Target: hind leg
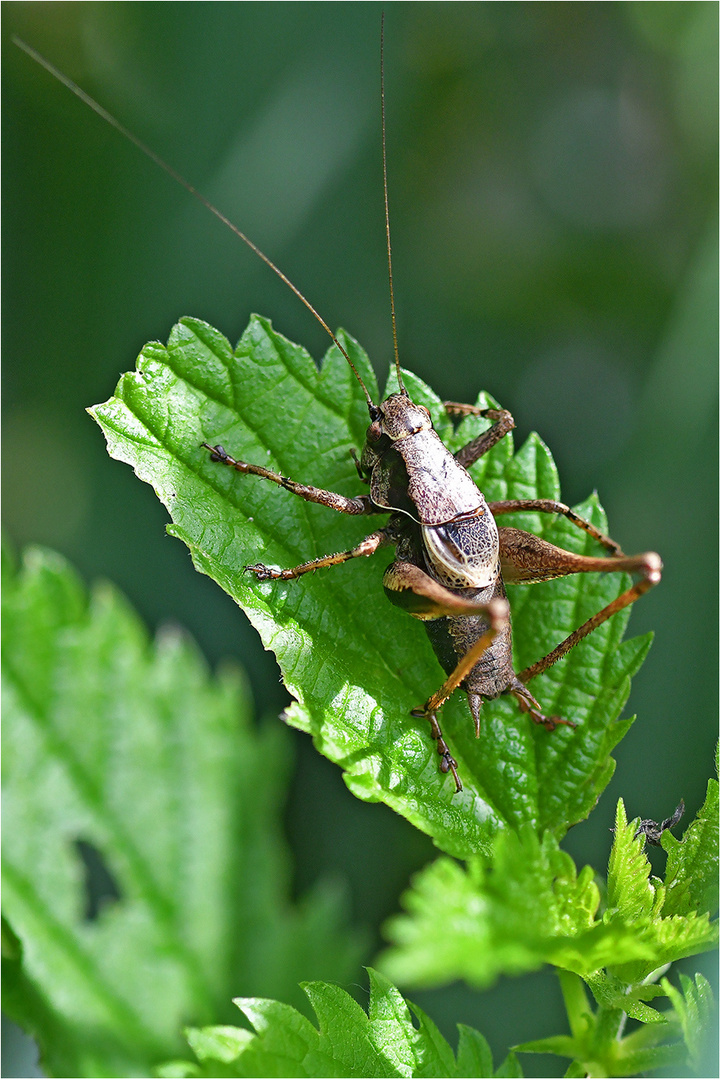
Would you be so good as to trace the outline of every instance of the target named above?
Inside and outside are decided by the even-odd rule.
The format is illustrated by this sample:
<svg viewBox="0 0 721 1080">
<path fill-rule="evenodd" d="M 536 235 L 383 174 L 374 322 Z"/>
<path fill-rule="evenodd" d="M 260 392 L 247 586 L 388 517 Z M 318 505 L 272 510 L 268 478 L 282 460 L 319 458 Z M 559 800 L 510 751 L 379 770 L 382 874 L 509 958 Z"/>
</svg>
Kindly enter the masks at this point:
<svg viewBox="0 0 721 1080">
<path fill-rule="evenodd" d="M 512 582 L 536 582 L 583 572 L 625 572 L 639 575 L 640 579 L 602 609 L 591 617 L 550 652 L 518 674 L 518 680 L 523 684 L 545 671 L 564 656 L 584 638 L 613 615 L 632 604 L 661 580 L 662 561 L 656 552 L 647 552 L 637 556 L 587 557 L 566 551 L 523 531 L 510 528 L 500 528 L 499 533 L 500 556 L 504 580 Z"/>
</svg>

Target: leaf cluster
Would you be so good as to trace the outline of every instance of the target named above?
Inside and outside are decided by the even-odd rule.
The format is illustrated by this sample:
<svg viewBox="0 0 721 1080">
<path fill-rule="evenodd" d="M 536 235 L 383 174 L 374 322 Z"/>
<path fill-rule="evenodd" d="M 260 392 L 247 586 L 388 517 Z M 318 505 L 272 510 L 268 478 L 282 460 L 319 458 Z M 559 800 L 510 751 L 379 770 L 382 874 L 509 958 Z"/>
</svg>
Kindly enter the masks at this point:
<svg viewBox="0 0 721 1080">
<path fill-rule="evenodd" d="M 417 1006 L 407 1002 L 383 975 L 369 967 L 370 997 L 367 1014 L 346 991 L 326 983 L 302 984 L 318 1020 L 318 1028 L 293 1008 L 278 1002 L 255 998 L 236 999 L 236 1003 L 255 1031 L 235 1027 L 191 1029 L 185 1033 L 199 1063 L 173 1062 L 161 1069 L 161 1076 L 223 1076 L 246 1077 L 271 1076 L 318 1077 L 513 1077 L 522 1075 L 513 1053 L 494 1072 L 491 1051 L 485 1038 L 476 1030 L 460 1023 L 457 1055 L 429 1017 Z"/>
<path fill-rule="evenodd" d="M 667 870 L 665 883 L 651 876 L 641 837 L 634 836 L 638 821 L 627 822 L 623 802 L 619 800 L 604 903 L 590 866 L 577 873 L 573 862 L 548 832 L 540 841 L 530 829 L 498 835 L 493 858 L 476 857 L 464 868 L 444 857 L 420 873 L 402 902 L 407 912 L 387 925 L 387 935 L 393 945 L 380 960 L 386 974 L 405 985 L 441 985 L 460 977 L 481 988 L 490 985 L 501 973 L 519 974 L 549 963 L 558 969 L 573 1035 L 534 1041 L 515 1048 L 528 1052 L 545 1052 L 570 1057 L 592 1075 L 625 1076 L 698 1058 L 702 1016 L 708 1016 L 709 986 L 700 975 L 695 988 L 683 983 L 683 995 L 667 980 L 657 980 L 672 962 L 716 946 L 719 926 L 711 921 L 708 907 L 690 908 L 682 915 L 667 910 L 669 889 L 692 889 L 681 864 L 696 878 L 693 858 L 680 858 Z M 695 840 L 700 827 L 718 827 L 718 782 L 713 780 L 703 809 L 677 846 L 700 855 Z M 646 1025 L 623 1038 L 617 1037 L 625 1016 Z M 671 1008 L 662 1013 L 646 1003 L 663 995 L 671 999 Z M 701 879 L 715 861 L 714 845 L 710 843 Z M 595 1011 L 589 1004 L 583 982 L 593 995 Z M 437 929 L 443 926 L 440 946 Z"/>
<path fill-rule="evenodd" d="M 538 730 L 507 699 L 484 705 L 483 738 L 477 741 L 461 694 L 444 708 L 444 727 L 465 784 L 461 796 L 440 772 L 429 732 L 408 714 L 440 683 L 439 667 L 422 630 L 380 598 L 383 555 L 288 583 L 259 584 L 241 571 L 250 560 L 290 567 L 322 553 L 353 547 L 369 528 L 212 462 L 201 444 L 221 442 L 234 455 L 343 494 L 356 495 L 359 481 L 348 450 L 362 445 L 368 412 L 359 386 L 335 347 L 319 370 L 306 352 L 254 317 L 235 351 L 219 333 L 198 320 L 182 319 L 166 345 L 148 344 L 109 402 L 93 409 L 111 452 L 153 485 L 199 570 L 212 576 L 243 608 L 278 661 L 295 701 L 285 720 L 310 734 L 319 751 L 341 766 L 348 788 L 364 800 L 382 800 L 430 835 L 444 854 L 416 877 L 387 933 L 391 945 L 370 972 L 368 1011 L 327 980 L 350 981 L 360 960 L 360 942 L 345 923 L 342 899 L 322 885 L 293 905 L 279 815 L 288 763 L 281 725 L 253 725 L 242 675 L 229 668 L 212 677 L 191 642 L 174 630 L 152 642 L 125 601 L 107 584 L 88 594 L 67 565 L 53 554 L 31 549 L 18 570 L 10 557 L 3 564 L 3 689 L 5 701 L 4 996 L 7 1011 L 40 1040 L 45 1068 L 56 1075 L 312 1076 L 521 1076 L 513 1053 L 496 1072 L 484 1036 L 462 1025 L 455 1053 L 423 1011 L 403 999 L 393 982 L 432 987 L 463 978 L 475 988 L 552 963 L 561 981 L 571 1034 L 524 1044 L 517 1050 L 567 1055 L 572 1075 L 621 1075 L 701 1059 L 712 999 L 705 979 L 660 979 L 668 964 L 714 946 L 719 785 L 711 780 L 705 805 L 680 841 L 663 833 L 668 859 L 664 881 L 653 878 L 634 826 L 620 802 L 606 886 L 559 848 L 568 827 L 588 814 L 613 773 L 611 752 L 633 720 L 619 718 L 651 637 L 623 640 L 627 611 L 604 624 L 533 687 L 546 711 L 576 720 L 578 729 Z M 516 669 L 531 663 L 619 593 L 611 575 L 580 575 L 511 592 Z M 507 437 L 472 468 L 487 498 L 560 498 L 556 470 L 542 441 L 533 435 L 515 454 Z M 486 421 L 468 417 L 455 430 L 434 393 L 407 373 L 410 395 L 428 407 L 441 436 L 453 450 L 481 431 Z M 573 551 L 597 553 L 587 534 L 547 515 L 518 514 L 513 523 Z M 338 332 L 375 400 L 379 396 L 368 358 L 354 340 Z M 576 509 L 604 531 L 606 517 L 594 496 Z M 195 1060 L 184 1061 L 180 1031 L 183 1023 Z M 252 1029 L 232 1025 L 238 993 L 237 1003 Z"/>
<path fill-rule="evenodd" d="M 461 977 L 478 986 L 486 986 L 500 973 L 517 974 L 551 962 L 558 970 L 572 1034 L 531 1041 L 513 1048 L 518 1052 L 551 1054 L 571 1059 L 570 1076 L 629 1076 L 652 1069 L 701 1065 L 713 1011 L 713 999 L 708 981 L 699 973 L 694 981 L 682 974 L 680 990 L 659 975 L 673 961 L 714 946 L 718 935 L 706 912 L 683 916 L 664 914 L 666 885 L 650 878 L 641 838 L 633 836 L 637 822 L 627 823 L 623 803 L 619 802 L 609 869 L 609 892 L 602 912 L 598 887 L 588 866 L 577 876 L 572 862 L 548 832 L 540 843 L 531 829 L 499 834 L 493 859 L 475 858 L 465 871 L 452 859 L 442 858 L 417 876 L 412 890 L 403 898 L 408 914 L 393 921 L 387 932 L 395 946 L 379 959 L 390 978 L 418 986 L 442 984 Z M 318 1028 L 290 1007 L 272 1000 L 235 999 L 252 1028 L 210 1028 L 185 1032 L 198 1062 L 176 1061 L 165 1066 L 164 1076 L 385 1076 L 434 1077 L 523 1075 L 513 1053 L 495 1073 L 489 1048 L 482 1034 L 460 1024 L 457 1056 L 422 1009 L 404 1001 L 388 978 L 369 968 L 371 990 L 368 1014 L 342 989 L 319 983 L 303 985 L 318 1019 Z M 670 1006 L 661 1012 L 646 1003 L 665 996 Z M 628 1018 L 641 1022 L 628 1035 L 622 1032 Z M 718 784 L 709 789 L 718 815 Z M 680 843 L 693 842 L 695 821 Z M 707 798 L 707 821 L 715 813 Z M 412 1025 L 408 1005 L 419 1025 Z M 593 1007 L 583 983 L 593 994 Z"/>
</svg>

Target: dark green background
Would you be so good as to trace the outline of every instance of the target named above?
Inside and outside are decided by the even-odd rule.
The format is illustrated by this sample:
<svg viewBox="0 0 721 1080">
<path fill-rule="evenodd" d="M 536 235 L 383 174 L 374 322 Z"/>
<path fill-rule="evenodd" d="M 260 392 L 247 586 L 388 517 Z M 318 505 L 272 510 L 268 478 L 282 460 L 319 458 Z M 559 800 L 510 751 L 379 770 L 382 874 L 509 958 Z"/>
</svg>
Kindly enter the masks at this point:
<svg viewBox="0 0 721 1080">
<path fill-rule="evenodd" d="M 716 3 L 386 3 L 386 78 L 390 199 L 401 356 L 444 397 L 471 401 L 483 386 L 517 417 L 520 435 L 536 428 L 557 458 L 565 501 L 574 502 L 596 487 L 609 513 L 612 534 L 628 552 L 656 548 L 666 562 L 663 584 L 635 608 L 630 629 L 658 635 L 628 705 L 640 718 L 617 752 L 618 771 L 589 822 L 572 831 L 566 844 L 577 860 L 604 869 L 615 800 L 623 794 L 629 814 L 662 819 L 684 797 L 691 814 L 702 802 L 717 730 L 717 7 Z M 274 665 L 233 603 L 193 570 L 184 547 L 164 535 L 165 512 L 128 469 L 110 460 L 84 407 L 107 398 L 146 340 L 163 339 L 181 314 L 203 317 L 236 341 L 254 310 L 319 357 L 328 344 L 322 329 L 269 271 L 176 185 L 9 42 L 15 31 L 44 53 L 205 192 L 281 266 L 333 326 L 342 325 L 362 341 L 380 372 L 391 358 L 380 152 L 379 53 L 380 6 L 372 3 L 15 4 L 4 4 L 4 519 L 13 541 L 47 543 L 67 555 L 89 577 L 115 580 L 152 626 L 171 619 L 189 627 L 211 660 L 234 655 L 250 673 L 259 710 L 277 713 L 286 701 Z M 430 844 L 385 807 L 358 805 L 346 791 L 339 774 L 297 735 L 299 765 L 288 816 L 300 888 L 326 871 L 349 880 L 356 919 L 373 928 L 393 909 L 410 872 L 433 855 Z M 543 973 L 476 996 L 460 987 L 414 996 L 451 1036 L 457 1019 L 480 1027 L 500 1052 L 510 1043 L 564 1030 L 560 996 L 552 976 Z M 553 1059 L 535 1059 L 539 1075 L 548 1075 Z M 384 601 L 379 590 L 378 633 L 382 637 Z"/>
</svg>

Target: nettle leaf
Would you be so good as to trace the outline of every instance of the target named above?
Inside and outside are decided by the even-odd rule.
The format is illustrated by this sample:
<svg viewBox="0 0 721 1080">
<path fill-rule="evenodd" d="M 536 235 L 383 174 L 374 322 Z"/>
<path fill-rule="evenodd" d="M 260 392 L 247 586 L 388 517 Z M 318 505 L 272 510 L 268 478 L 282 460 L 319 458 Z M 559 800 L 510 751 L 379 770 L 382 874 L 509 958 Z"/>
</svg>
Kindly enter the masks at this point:
<svg viewBox="0 0 721 1080">
<path fill-rule="evenodd" d="M 623 926 L 636 934 L 645 951 L 645 958 L 626 963 L 619 955 L 608 973 L 627 985 L 640 983 L 658 968 L 673 961 L 711 949 L 718 942 L 718 923 L 712 923 L 707 910 L 688 911 L 683 914 L 665 915 L 666 887 L 657 879 L 652 877 L 650 864 L 644 852 L 644 837 L 635 835 L 639 820 L 627 822 L 623 800 L 618 801 L 614 839 L 609 861 L 607 903 L 602 922 L 607 926 Z"/>
<path fill-rule="evenodd" d="M 292 1007 L 274 1000 L 255 998 L 237 998 L 236 1003 L 254 1030 L 220 1027 L 187 1030 L 186 1035 L 199 1064 L 183 1061 L 169 1062 L 158 1071 L 160 1076 L 307 1077 L 462 1077 L 523 1076 L 512 1054 L 495 1074 L 491 1054 L 486 1038 L 473 1029 L 459 1024 L 458 1057 L 428 1015 L 405 999 L 384 976 L 369 968 L 370 998 L 367 1012 L 339 986 L 318 982 L 301 984 L 317 1016 L 317 1027 Z"/>
<path fill-rule="evenodd" d="M 180 1025 L 231 1019 L 230 996 L 241 990 L 292 996 L 302 975 L 353 978 L 359 958 L 359 947 L 343 924 L 341 898 L 322 888 L 294 907 L 290 904 L 290 870 L 279 824 L 288 763 L 287 739 L 279 724 L 253 727 L 247 690 L 239 670 L 228 668 L 212 678 L 193 643 L 176 631 L 164 631 L 153 644 L 128 603 L 109 585 L 98 585 L 90 595 L 59 555 L 30 549 L 19 573 L 8 559 L 3 565 L 3 781 L 4 787 L 3 910 L 6 921 L 3 1008 L 38 1040 L 47 1072 L 67 1076 L 148 1076 L 154 1064 L 180 1052 Z"/>
<path fill-rule="evenodd" d="M 213 463 L 200 443 L 222 443 L 232 456 L 271 468 L 299 481 L 353 496 L 363 489 L 348 451 L 362 446 L 369 415 L 358 383 L 335 346 L 329 350 L 319 371 L 308 352 L 273 331 L 269 321 L 253 317 L 235 352 L 219 333 L 198 320 L 183 319 L 173 330 L 167 347 L 151 342 L 140 355 L 136 372 L 122 376 L 113 399 L 91 410 L 106 435 L 110 455 L 131 464 L 140 478 L 151 484 L 173 518 L 168 530 L 187 544 L 197 568 L 215 579 L 244 609 L 267 647 L 276 654 L 285 683 L 297 702 L 287 711 L 287 722 L 311 734 L 318 750 L 343 768 L 348 787 L 362 799 L 384 801 L 428 833 L 445 851 L 460 857 L 487 850 L 497 829 L 525 823 L 560 834 L 590 811 L 615 768 L 609 754 L 632 722 L 617 720 L 629 693 L 629 681 L 649 648 L 650 636 L 622 642 L 628 611 L 615 616 L 531 687 L 546 710 L 578 721 L 578 729 L 537 730 L 509 699 L 484 705 L 482 738 L 476 741 L 465 697 L 459 692 L 443 710 L 443 725 L 465 785 L 456 796 L 450 776 L 442 777 L 426 722 L 408 716 L 441 684 L 444 676 L 421 626 L 385 601 L 380 584 L 389 551 L 289 582 L 259 583 L 242 568 L 258 561 L 288 568 L 317 556 L 350 548 L 385 518 L 351 518 L 305 502 L 271 484 Z M 581 575 L 511 591 L 517 665 L 522 667 L 542 656 L 625 587 L 618 575 Z M 507 437 L 472 470 L 489 498 L 558 497 L 558 478 L 547 448 L 533 435 L 515 456 Z M 547 515 L 518 515 L 504 523 L 527 527 L 573 551 L 599 553 L 587 534 Z M 408 374 L 410 393 L 429 406 L 442 435 L 454 449 L 480 430 L 485 422 L 468 417 L 455 433 L 436 395 Z M 352 338 L 338 332 L 374 399 L 378 400 L 375 378 L 366 355 Z M 579 509 L 602 529 L 607 523 L 594 497 Z"/>
<path fill-rule="evenodd" d="M 708 783 L 706 799 L 697 816 L 679 842 L 668 830 L 662 834 L 661 843 L 668 855 L 665 876 L 666 892 L 664 906 L 664 915 L 681 914 L 697 911 L 714 913 L 718 907 L 719 861 L 719 785 L 717 780 L 712 778 Z"/>
<path fill-rule="evenodd" d="M 591 990 L 597 1003 L 605 1009 L 621 1010 L 631 1017 L 647 1024 L 665 1023 L 665 1016 L 645 1003 L 658 997 L 666 996 L 665 992 L 657 983 L 642 983 L 630 985 L 602 970 L 585 977 L 585 981 Z"/>
<path fill-rule="evenodd" d="M 531 827 L 525 826 L 518 835 L 507 830 L 496 837 L 492 859 L 475 858 L 466 870 L 449 858 L 441 858 L 415 876 L 412 887 L 401 900 L 408 914 L 392 918 L 384 930 L 393 947 L 381 956 L 381 964 L 389 976 L 399 982 L 421 987 L 445 984 L 460 978 L 479 988 L 490 986 L 501 973 L 513 975 L 538 969 L 546 963 L 586 976 L 613 961 L 646 955 L 648 950 L 624 926 L 605 927 L 596 917 L 601 898 L 590 866 L 578 873 L 571 857 L 559 849 L 557 840 L 549 832 L 539 841 Z"/>
<path fill-rule="evenodd" d="M 712 1048 L 709 1045 L 709 1037 L 718 1018 L 718 1011 L 715 1005 L 711 986 L 702 974 L 697 973 L 694 981 L 682 973 L 680 973 L 681 991 L 676 988 L 665 977 L 661 982 L 663 990 L 670 998 L 674 1012 L 680 1024 L 684 1040 L 692 1066 L 699 1071 L 705 1053 Z"/>
<path fill-rule="evenodd" d="M 606 909 L 600 914 L 600 895 L 590 866 L 579 871 L 550 832 L 539 839 L 531 826 L 497 834 L 491 857 L 476 856 L 465 868 L 449 858 L 440 858 L 416 875 L 401 901 L 406 913 L 390 919 L 384 933 L 393 946 L 380 957 L 383 970 L 398 983 L 422 987 L 444 985 L 460 978 L 481 989 L 492 984 L 500 974 L 512 975 L 540 968 L 545 962 L 584 978 L 602 1008 L 620 1010 L 647 1023 L 663 1022 L 663 1017 L 645 1002 L 663 994 L 657 986 L 641 983 L 658 968 L 675 960 L 712 948 L 718 939 L 718 927 L 705 912 L 664 916 L 665 886 L 650 877 L 650 866 L 643 850 L 643 838 L 633 836 L 638 822 L 627 824 L 623 804 L 619 802 L 615 837 L 610 858 Z"/>
</svg>

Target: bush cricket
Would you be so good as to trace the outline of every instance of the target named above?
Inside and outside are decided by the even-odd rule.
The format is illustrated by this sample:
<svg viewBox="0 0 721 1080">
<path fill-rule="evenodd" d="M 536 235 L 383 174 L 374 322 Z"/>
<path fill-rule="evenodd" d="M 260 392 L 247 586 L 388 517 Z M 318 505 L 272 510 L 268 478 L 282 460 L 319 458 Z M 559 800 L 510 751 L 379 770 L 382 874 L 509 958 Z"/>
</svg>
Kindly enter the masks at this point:
<svg viewBox="0 0 721 1080">
<path fill-rule="evenodd" d="M 294 580 L 309 572 L 329 568 L 388 546 L 395 547 L 395 558 L 384 574 L 383 586 L 388 599 L 422 622 L 447 679 L 412 715 L 426 719 L 439 754 L 441 772 L 452 774 L 457 792 L 463 790 L 457 764 L 441 731 L 438 715 L 443 704 L 458 687 L 466 692 L 477 738 L 481 734 L 481 703 L 510 693 L 532 721 L 551 731 L 559 725 L 575 726 L 572 718 L 545 715 L 527 685 L 612 615 L 631 604 L 660 580 L 662 564 L 656 552 L 627 557 L 618 544 L 558 501 L 519 499 L 488 503 L 467 470 L 515 426 L 510 412 L 449 402 L 445 406 L 451 416 L 478 414 L 491 421 L 490 427 L 452 455 L 436 434 L 426 408 L 413 402 L 404 386 L 397 338 L 390 239 L 385 134 L 385 103 L 381 38 L 381 79 L 383 182 L 394 357 L 399 390 L 377 404 L 371 398 L 346 350 L 317 310 L 264 252 L 177 172 L 85 92 L 31 48 L 18 40 L 20 47 L 148 156 L 208 209 L 261 259 L 311 312 L 346 359 L 360 383 L 367 402 L 370 421 L 363 450 L 356 462 L 359 479 L 369 491 L 351 498 L 293 480 L 255 464 L 238 461 L 219 444 L 203 443 L 213 461 L 273 483 L 305 500 L 351 515 L 390 515 L 389 520 L 348 551 L 322 556 L 285 570 L 252 563 L 244 568 L 259 580 Z M 503 582 L 533 583 L 580 572 L 629 572 L 638 580 L 532 665 L 519 672 L 513 671 L 510 612 Z M 597 558 L 572 554 L 522 530 L 498 525 L 496 519 L 520 510 L 563 515 L 605 547 L 609 555 Z"/>
</svg>

